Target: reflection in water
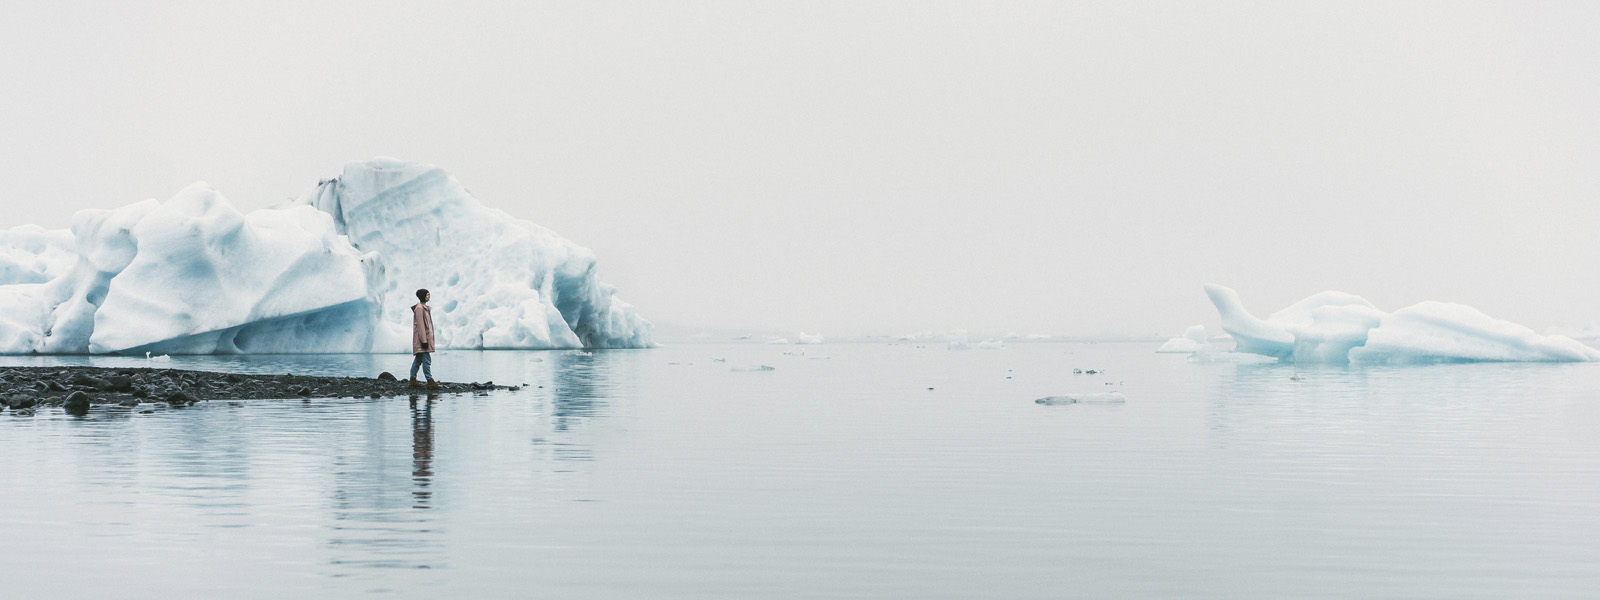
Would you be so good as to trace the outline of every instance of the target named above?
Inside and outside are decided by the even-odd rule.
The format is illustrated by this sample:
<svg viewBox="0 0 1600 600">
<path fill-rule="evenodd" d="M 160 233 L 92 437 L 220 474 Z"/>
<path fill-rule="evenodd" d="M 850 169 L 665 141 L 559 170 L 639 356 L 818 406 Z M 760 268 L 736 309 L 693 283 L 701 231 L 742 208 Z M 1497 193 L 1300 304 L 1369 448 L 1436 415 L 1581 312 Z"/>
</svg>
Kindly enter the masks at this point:
<svg viewBox="0 0 1600 600">
<path fill-rule="evenodd" d="M 433 403 L 438 399 L 438 394 L 429 394 L 419 408 L 419 395 L 411 395 L 409 399 L 412 419 L 412 448 L 413 464 L 412 475 L 415 488 L 412 493 L 415 499 L 414 508 L 423 509 L 431 508 L 432 493 L 431 489 L 434 434 L 432 418 Z"/>
<path fill-rule="evenodd" d="M 344 436 L 333 459 L 335 486 L 332 492 L 334 525 L 328 542 L 334 554 L 329 564 L 345 569 L 426 569 L 444 567 L 444 530 L 434 512 L 415 510 L 439 506 L 433 489 L 437 474 L 434 452 L 433 404 L 436 396 L 424 400 L 412 396 L 404 430 L 390 420 L 400 408 L 387 400 L 359 404 L 366 431 L 364 435 Z M 393 460 L 409 454 L 410 460 Z M 333 576 L 347 576 L 351 573 L 337 573 Z M 344 404 L 341 409 L 357 407 Z"/>
<path fill-rule="evenodd" d="M 571 427 L 594 415 L 605 406 L 606 398 L 605 383 L 610 364 L 605 355 L 598 358 L 592 353 L 572 353 L 560 355 L 556 362 L 555 378 L 553 382 L 554 404 L 551 414 L 556 431 L 566 431 Z"/>
<path fill-rule="evenodd" d="M 46 410 L 34 418 L 0 417 L 0 454 L 24 457 L 0 472 L 0 481 L 27 479 L 53 490 L 83 484 L 102 513 L 66 518 L 83 535 L 138 539 L 146 548 L 174 538 L 190 549 L 194 540 L 226 536 L 229 544 L 266 554 L 277 546 L 250 546 L 287 529 L 315 553 L 286 559 L 312 561 L 324 577 L 372 591 L 404 581 L 441 576 L 423 569 L 449 569 L 464 536 L 486 511 L 527 519 L 532 503 L 587 500 L 589 469 L 603 456 L 594 443 L 600 424 L 638 388 L 638 370 L 653 357 L 643 351 L 450 353 L 453 380 L 526 384 L 520 391 L 366 400 L 307 398 L 294 401 L 211 402 L 183 410 L 96 406 L 85 419 L 68 419 Z M 140 357 L 0 357 L 0 364 L 147 366 L 243 372 L 366 376 L 393 367 L 393 357 L 360 355 L 248 356 L 178 357 L 151 363 Z M 28 497 L 26 488 L 0 485 L 0 499 Z M 35 501 L 27 506 L 42 514 L 55 504 Z M 473 505 L 472 515 L 456 509 Z"/>
</svg>

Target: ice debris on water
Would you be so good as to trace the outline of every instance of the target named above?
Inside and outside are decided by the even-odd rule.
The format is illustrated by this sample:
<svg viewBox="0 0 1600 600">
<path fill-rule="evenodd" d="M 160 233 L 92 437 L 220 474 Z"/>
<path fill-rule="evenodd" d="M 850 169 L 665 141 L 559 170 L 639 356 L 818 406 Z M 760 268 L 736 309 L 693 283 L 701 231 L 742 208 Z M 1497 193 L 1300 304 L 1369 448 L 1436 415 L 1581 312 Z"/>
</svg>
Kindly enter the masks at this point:
<svg viewBox="0 0 1600 600">
<path fill-rule="evenodd" d="M 1427 301 L 1391 313 L 1382 311 L 1363 298 L 1334 290 L 1318 293 L 1261 320 L 1244 309 L 1236 291 L 1209 283 L 1204 289 L 1221 316 L 1222 326 L 1236 341 L 1235 351 L 1272 357 L 1284 362 L 1325 363 L 1383 363 L 1392 364 L 1493 361 L 1600 361 L 1600 351 L 1561 335 L 1541 335 L 1522 325 L 1495 319 L 1467 305 Z"/>
<path fill-rule="evenodd" d="M 1121 392 L 1115 391 L 1111 392 L 1101 392 L 1048 396 L 1034 400 L 1037 404 L 1046 405 L 1091 404 L 1118 404 L 1126 402 L 1126 396 Z"/>
<path fill-rule="evenodd" d="M 0 354 L 163 353 L 408 352 L 413 289 L 431 289 L 438 346 L 443 349 L 635 348 L 653 346 L 652 327 L 596 277 L 595 254 L 549 230 L 482 204 L 448 173 L 431 165 L 382 158 L 347 164 L 340 177 L 323 181 L 306 195 L 277 207 L 241 213 L 208 183 L 195 183 L 165 202 L 147 200 L 116 209 L 78 211 L 69 230 L 48 230 L 26 225 L 0 231 Z"/>
<path fill-rule="evenodd" d="M 736 372 L 757 372 L 774 371 L 775 367 L 768 365 L 736 365 L 730 368 L 730 370 Z"/>
</svg>

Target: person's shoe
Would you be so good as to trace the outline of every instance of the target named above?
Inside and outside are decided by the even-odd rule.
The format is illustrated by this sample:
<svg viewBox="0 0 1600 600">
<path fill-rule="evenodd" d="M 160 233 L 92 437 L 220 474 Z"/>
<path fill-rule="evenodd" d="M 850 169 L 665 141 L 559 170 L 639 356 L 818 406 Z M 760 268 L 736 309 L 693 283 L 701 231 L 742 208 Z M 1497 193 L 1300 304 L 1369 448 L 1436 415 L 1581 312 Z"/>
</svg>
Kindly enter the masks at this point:
<svg viewBox="0 0 1600 600">
<path fill-rule="evenodd" d="M 427 383 L 427 388 L 432 390 L 436 390 L 441 389 L 442 386 L 436 381 L 430 379 Z"/>
<path fill-rule="evenodd" d="M 408 387 L 413 388 L 419 388 L 423 387 L 421 383 L 417 379 L 411 378 L 413 379 L 409 379 Z"/>
</svg>

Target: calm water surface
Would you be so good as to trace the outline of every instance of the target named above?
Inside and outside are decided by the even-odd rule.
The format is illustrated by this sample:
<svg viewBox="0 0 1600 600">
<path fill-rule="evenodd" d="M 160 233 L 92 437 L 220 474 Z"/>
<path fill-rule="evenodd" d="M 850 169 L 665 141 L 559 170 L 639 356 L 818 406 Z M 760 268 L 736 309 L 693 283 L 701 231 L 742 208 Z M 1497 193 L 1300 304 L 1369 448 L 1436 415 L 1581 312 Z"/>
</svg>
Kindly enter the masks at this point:
<svg viewBox="0 0 1600 600">
<path fill-rule="evenodd" d="M 220 402 L 150 414 L 100 406 L 83 419 L 49 408 L 29 418 L 0 412 L 0 598 L 450 598 L 483 597 L 616 598 L 1421 598 L 1594 597 L 1600 588 L 1600 365 L 1497 364 L 1308 369 L 1256 364 L 1192 364 L 1143 344 L 1018 344 L 1004 350 L 955 352 L 911 345 L 682 345 L 645 352 L 446 352 L 435 357 L 435 373 L 446 380 L 530 384 L 523 391 L 461 396 Z M 408 367 L 407 356 L 176 357 L 170 366 L 248 372 L 371 376 Z M 1125 392 L 1126 405 L 1041 406 L 1040 396 L 1110 390 Z M 0 364 L 144 365 L 143 359 L 0 357 Z M 776 370 L 746 373 L 732 367 L 761 364 Z"/>
</svg>

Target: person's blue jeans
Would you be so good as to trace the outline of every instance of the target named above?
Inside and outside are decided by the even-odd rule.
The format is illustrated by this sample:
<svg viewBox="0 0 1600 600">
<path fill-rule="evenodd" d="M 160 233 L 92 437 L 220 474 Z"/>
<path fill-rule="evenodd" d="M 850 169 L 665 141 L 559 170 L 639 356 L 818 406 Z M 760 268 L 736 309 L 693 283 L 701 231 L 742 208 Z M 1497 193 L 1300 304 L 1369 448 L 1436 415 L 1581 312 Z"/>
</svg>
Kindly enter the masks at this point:
<svg viewBox="0 0 1600 600">
<path fill-rule="evenodd" d="M 410 380 L 416 380 L 418 369 L 421 368 L 427 380 L 432 382 L 431 367 L 431 352 L 423 352 L 414 354 L 414 359 L 410 373 Z"/>
</svg>

